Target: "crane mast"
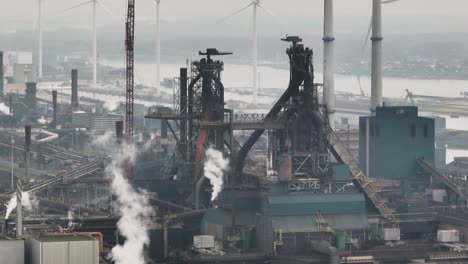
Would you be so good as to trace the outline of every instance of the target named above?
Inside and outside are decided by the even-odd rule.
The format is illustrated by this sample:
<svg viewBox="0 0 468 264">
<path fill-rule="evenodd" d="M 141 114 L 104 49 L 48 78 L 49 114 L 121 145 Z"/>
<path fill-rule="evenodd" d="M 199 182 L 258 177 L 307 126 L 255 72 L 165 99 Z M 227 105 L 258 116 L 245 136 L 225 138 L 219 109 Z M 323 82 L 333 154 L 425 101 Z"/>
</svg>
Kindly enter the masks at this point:
<svg viewBox="0 0 468 264">
<path fill-rule="evenodd" d="M 126 138 L 127 144 L 132 144 L 134 131 L 133 132 L 134 102 L 134 38 L 135 4 L 135 0 L 128 0 L 127 14 L 126 25 L 126 39 L 125 43 L 126 49 L 126 107 L 125 126 Z"/>
</svg>

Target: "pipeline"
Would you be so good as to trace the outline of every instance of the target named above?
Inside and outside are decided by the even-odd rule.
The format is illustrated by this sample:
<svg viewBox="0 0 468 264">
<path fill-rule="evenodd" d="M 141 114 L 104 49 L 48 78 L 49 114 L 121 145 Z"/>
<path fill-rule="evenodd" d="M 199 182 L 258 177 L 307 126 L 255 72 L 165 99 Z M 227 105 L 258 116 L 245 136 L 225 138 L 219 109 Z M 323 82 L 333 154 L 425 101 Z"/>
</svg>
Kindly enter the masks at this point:
<svg viewBox="0 0 468 264">
<path fill-rule="evenodd" d="M 186 263 L 214 263 L 231 262 L 242 263 L 246 261 L 254 261 L 257 263 L 264 263 L 263 261 L 269 259 L 266 255 L 262 253 L 243 253 L 241 254 L 230 254 L 219 256 L 198 255 L 196 256 L 184 256 L 183 259 Z"/>
<path fill-rule="evenodd" d="M 172 220 L 188 217 L 193 216 L 194 216 L 205 213 L 207 210 L 205 209 L 203 210 L 195 210 L 174 215 L 171 216 L 164 221 L 163 226 L 163 233 L 164 253 L 164 258 L 168 258 L 168 227 Z"/>
</svg>

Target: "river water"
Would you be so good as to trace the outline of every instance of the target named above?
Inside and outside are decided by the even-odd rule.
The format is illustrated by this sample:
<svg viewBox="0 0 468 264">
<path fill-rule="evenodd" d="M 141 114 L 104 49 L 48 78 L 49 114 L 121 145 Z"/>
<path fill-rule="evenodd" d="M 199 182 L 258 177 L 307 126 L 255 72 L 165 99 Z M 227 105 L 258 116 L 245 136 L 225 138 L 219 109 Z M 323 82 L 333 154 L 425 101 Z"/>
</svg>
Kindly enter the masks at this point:
<svg viewBox="0 0 468 264">
<path fill-rule="evenodd" d="M 414 94 L 419 95 L 424 95 L 460 98 L 462 93 L 468 90 L 468 80 L 437 80 L 415 79 L 393 78 L 384 78 L 383 83 L 383 97 L 403 98 L 405 94 L 405 90 L 408 89 Z M 250 65 L 226 64 L 224 70 L 222 77 L 226 90 L 226 100 L 233 99 L 248 101 L 252 99 L 250 95 L 245 95 L 232 94 L 228 89 L 245 87 L 246 90 L 251 89 L 252 77 L 252 71 Z M 278 89 L 278 94 L 288 86 L 289 76 L 289 71 L 285 69 L 281 69 L 268 66 L 258 66 L 260 88 Z M 152 86 L 156 83 L 156 67 L 154 63 L 136 61 L 135 66 L 135 77 L 136 83 Z M 359 83 L 356 76 L 336 74 L 335 79 L 335 89 L 339 92 L 345 92 L 360 95 Z M 449 116 L 444 116 L 446 119 L 446 125 L 447 129 L 463 130 L 468 131 L 468 117 L 453 118 Z M 183 61 L 181 64 L 161 64 L 161 78 L 171 78 L 178 75 L 180 67 L 187 67 Z M 468 150 L 464 150 L 456 149 L 456 146 L 448 146 L 446 160 L 449 162 L 453 161 L 453 158 L 459 156 L 468 156 Z M 363 76 L 361 79 L 361 85 L 363 90 L 366 95 L 370 95 L 370 88 L 371 84 L 370 77 Z M 124 62 L 115 60 L 101 60 L 102 64 L 115 67 L 124 67 Z M 266 103 L 273 102 L 276 97 L 266 93 L 263 97 L 259 95 L 259 100 Z M 322 83 L 322 73 L 315 73 L 315 82 Z"/>
</svg>

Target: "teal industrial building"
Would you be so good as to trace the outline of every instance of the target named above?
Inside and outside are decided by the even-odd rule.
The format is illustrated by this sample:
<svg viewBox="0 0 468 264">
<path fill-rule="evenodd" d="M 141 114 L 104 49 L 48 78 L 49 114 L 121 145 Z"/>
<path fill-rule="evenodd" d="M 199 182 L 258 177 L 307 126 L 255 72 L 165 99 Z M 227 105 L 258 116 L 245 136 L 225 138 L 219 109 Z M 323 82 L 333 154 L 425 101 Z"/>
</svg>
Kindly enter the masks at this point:
<svg viewBox="0 0 468 264">
<path fill-rule="evenodd" d="M 434 165 L 435 157 L 435 137 L 434 118 L 418 117 L 418 108 L 413 106 L 390 106 L 388 107 L 377 107 L 375 116 L 360 117 L 359 123 L 360 127 L 359 150 L 359 163 L 362 170 L 368 175 L 373 178 L 399 182 L 403 189 L 403 193 L 407 196 L 413 191 L 419 190 L 429 183 L 429 177 L 419 173 L 417 159 L 422 159 Z"/>
</svg>

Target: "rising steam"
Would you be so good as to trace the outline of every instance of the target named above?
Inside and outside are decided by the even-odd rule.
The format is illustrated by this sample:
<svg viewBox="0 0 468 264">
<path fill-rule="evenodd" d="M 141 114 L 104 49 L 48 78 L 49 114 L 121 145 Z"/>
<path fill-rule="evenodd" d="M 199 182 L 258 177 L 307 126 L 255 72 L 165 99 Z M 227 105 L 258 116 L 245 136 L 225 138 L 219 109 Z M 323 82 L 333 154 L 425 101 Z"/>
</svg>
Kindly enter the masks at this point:
<svg viewBox="0 0 468 264">
<path fill-rule="evenodd" d="M 211 147 L 206 151 L 206 159 L 204 165 L 204 176 L 209 179 L 212 186 L 212 195 L 211 200 L 214 201 L 223 188 L 223 179 L 224 173 L 228 170 L 229 166 L 229 160 L 224 158 L 223 153 Z"/>
<path fill-rule="evenodd" d="M 39 202 L 35 197 L 31 195 L 27 192 L 22 192 L 22 200 L 21 198 L 23 208 L 24 208 L 28 211 L 32 211 L 33 209 L 38 207 L 39 203 Z M 17 204 L 17 199 L 16 192 L 9 201 L 9 202 L 4 205 L 7 207 L 5 218 L 6 219 L 8 219 L 12 211 L 16 208 Z"/>
<path fill-rule="evenodd" d="M 124 164 L 134 162 L 135 152 L 134 148 L 126 145 L 114 158 L 112 162 L 106 169 L 106 173 L 112 178 L 111 189 L 116 198 L 114 205 L 120 215 L 120 219 L 117 224 L 118 229 L 121 235 L 126 239 L 123 245 L 116 245 L 112 250 L 110 256 L 116 264 L 145 264 L 144 249 L 150 242 L 148 230 L 154 212 L 150 204 L 145 191 L 140 189 L 135 189 L 124 175 Z"/>
<path fill-rule="evenodd" d="M 8 115 L 10 114 L 10 108 L 3 103 L 0 103 L 0 113 L 2 113 Z"/>
</svg>

